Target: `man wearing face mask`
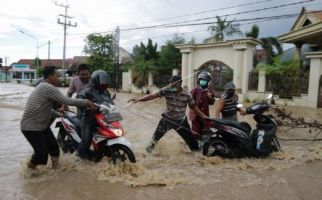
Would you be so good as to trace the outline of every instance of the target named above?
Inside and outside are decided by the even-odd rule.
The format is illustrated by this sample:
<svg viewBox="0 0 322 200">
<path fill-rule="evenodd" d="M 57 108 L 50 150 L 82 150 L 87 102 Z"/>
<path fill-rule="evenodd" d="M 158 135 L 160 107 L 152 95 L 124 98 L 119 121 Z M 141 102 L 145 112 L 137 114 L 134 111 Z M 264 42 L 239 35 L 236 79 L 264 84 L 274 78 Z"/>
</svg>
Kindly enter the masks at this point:
<svg viewBox="0 0 322 200">
<path fill-rule="evenodd" d="M 201 71 L 198 75 L 198 84 L 196 87 L 192 89 L 191 93 L 197 106 L 205 115 L 209 117 L 209 105 L 213 105 L 215 101 L 214 94 L 215 93 L 211 92 L 208 86 L 212 78 L 211 74 L 207 71 Z M 190 112 L 190 116 L 189 116 L 192 123 L 192 129 L 194 132 L 199 134 L 194 134 L 195 139 L 200 139 L 200 135 L 201 131 L 204 127 L 203 121 L 195 112 L 191 111 Z"/>
<path fill-rule="evenodd" d="M 187 105 L 196 113 L 202 118 L 208 117 L 198 109 L 190 93 L 185 90 L 181 87 L 182 82 L 182 78 L 179 76 L 173 76 L 170 80 L 170 86 L 160 90 L 157 93 L 151 94 L 139 99 L 135 98 L 129 100 L 129 102 L 133 101 L 135 103 L 143 101 L 148 101 L 160 97 L 166 97 L 166 111 L 162 115 L 162 117 L 154 133 L 151 141 L 146 148 L 147 153 L 151 153 L 158 141 L 165 135 L 168 130 L 173 129 L 181 136 L 192 151 L 199 149 L 198 142 L 194 138 L 191 132 L 190 126 L 187 119 L 185 114 Z"/>
<path fill-rule="evenodd" d="M 235 86 L 233 82 L 229 82 L 224 86 L 225 91 L 221 97 L 220 100 L 216 101 L 215 108 L 215 118 L 220 119 L 220 113 L 221 115 L 221 119 L 227 120 L 238 121 L 237 116 L 237 111 L 239 111 L 243 116 L 245 113 L 245 111 L 239 108 L 237 108 L 238 100 L 238 96 L 235 92 Z"/>
</svg>

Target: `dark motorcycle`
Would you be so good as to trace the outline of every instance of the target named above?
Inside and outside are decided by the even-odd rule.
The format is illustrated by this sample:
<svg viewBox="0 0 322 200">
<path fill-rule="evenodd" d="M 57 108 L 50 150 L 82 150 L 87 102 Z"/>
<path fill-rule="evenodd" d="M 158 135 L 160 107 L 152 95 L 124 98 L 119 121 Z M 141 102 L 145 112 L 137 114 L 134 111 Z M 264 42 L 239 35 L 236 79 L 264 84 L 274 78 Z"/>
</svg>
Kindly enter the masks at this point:
<svg viewBox="0 0 322 200">
<path fill-rule="evenodd" d="M 94 161 L 98 162 L 104 156 L 111 157 L 113 162 L 115 165 L 117 161 L 129 161 L 134 163 L 136 162 L 135 157 L 131 148 L 131 143 L 126 140 L 123 136 L 125 133 L 120 122 L 122 118 L 120 114 L 116 109 L 114 105 L 110 103 L 105 102 L 99 105 L 97 103 L 96 105 L 99 109 L 94 113 L 95 119 L 95 128 L 90 149 L 94 155 Z M 79 143 L 81 142 L 80 129 L 80 121 L 75 113 L 70 111 L 65 111 L 59 122 L 57 122 L 56 127 L 59 127 L 59 132 L 57 138 L 58 144 L 62 149 L 64 153 L 77 151 Z"/>
<path fill-rule="evenodd" d="M 226 120 L 206 119 L 206 129 L 203 130 L 203 155 L 210 157 L 218 155 L 219 156 L 229 158 L 254 157 L 263 157 L 267 156 L 274 151 L 280 151 L 280 145 L 276 136 L 277 124 L 271 115 L 264 115 L 263 113 L 271 107 L 267 102 L 272 98 L 272 94 L 270 94 L 266 102 L 262 103 L 257 103 L 251 106 L 246 109 L 246 114 L 252 114 L 255 121 L 257 122 L 256 129 L 252 130 L 249 124 L 245 122 L 238 123 L 233 121 Z M 242 107 L 242 105 L 238 105 L 238 107 Z"/>
</svg>

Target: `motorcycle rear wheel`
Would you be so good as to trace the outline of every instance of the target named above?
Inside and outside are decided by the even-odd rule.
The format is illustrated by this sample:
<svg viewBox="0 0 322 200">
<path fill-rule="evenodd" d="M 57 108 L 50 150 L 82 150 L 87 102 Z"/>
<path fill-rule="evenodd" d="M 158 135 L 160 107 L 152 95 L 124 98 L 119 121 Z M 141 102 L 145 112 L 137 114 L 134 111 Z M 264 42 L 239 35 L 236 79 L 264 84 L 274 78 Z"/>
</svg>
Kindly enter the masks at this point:
<svg viewBox="0 0 322 200">
<path fill-rule="evenodd" d="M 227 144 L 222 138 L 211 138 L 205 145 L 203 149 L 203 155 L 209 157 L 218 156 L 216 155 L 226 157 L 225 155 L 227 155 L 228 158 L 229 150 Z"/>
<path fill-rule="evenodd" d="M 135 155 L 134 154 L 131 149 L 124 145 L 119 144 L 115 144 L 109 147 L 109 153 L 107 153 L 107 155 L 111 154 L 113 155 L 110 155 L 112 159 L 113 163 L 114 164 L 118 164 L 116 163 L 130 161 L 131 163 L 135 163 L 136 161 Z"/>
</svg>

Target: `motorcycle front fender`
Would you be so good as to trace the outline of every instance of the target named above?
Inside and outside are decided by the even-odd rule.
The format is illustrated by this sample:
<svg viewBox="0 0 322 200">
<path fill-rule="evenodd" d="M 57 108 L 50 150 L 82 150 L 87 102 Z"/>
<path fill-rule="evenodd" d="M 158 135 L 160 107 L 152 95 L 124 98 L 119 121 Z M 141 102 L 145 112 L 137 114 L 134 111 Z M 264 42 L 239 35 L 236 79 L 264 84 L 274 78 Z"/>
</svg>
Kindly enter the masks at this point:
<svg viewBox="0 0 322 200">
<path fill-rule="evenodd" d="M 120 144 L 126 146 L 132 150 L 132 144 L 128 141 L 122 136 L 120 137 L 118 137 L 113 139 L 109 139 L 107 142 L 107 146 L 111 146 L 115 144 Z"/>
</svg>

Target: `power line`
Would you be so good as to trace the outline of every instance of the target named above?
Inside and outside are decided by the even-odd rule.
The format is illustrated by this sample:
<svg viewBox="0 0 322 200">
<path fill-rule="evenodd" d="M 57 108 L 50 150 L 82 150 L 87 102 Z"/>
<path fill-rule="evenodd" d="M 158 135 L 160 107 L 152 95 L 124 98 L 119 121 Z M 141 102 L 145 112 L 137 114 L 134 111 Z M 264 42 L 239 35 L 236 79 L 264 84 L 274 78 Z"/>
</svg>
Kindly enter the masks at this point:
<svg viewBox="0 0 322 200">
<path fill-rule="evenodd" d="M 228 14 L 219 16 L 220 17 L 225 17 L 237 15 L 249 13 L 259 12 L 261 11 L 274 9 L 284 7 L 300 4 L 311 2 L 317 0 L 305 0 L 307 1 L 302 1 L 293 3 L 285 4 L 277 6 L 268 7 L 259 9 L 252 10 L 240 12 Z M 173 23 L 171 23 L 156 25 L 157 26 L 163 26 L 179 24 L 183 23 L 192 22 L 201 21 L 211 19 L 217 18 L 215 17 L 208 17 L 206 18 L 202 18 L 191 20 L 182 21 Z"/>
<path fill-rule="evenodd" d="M 201 32 L 206 32 L 209 30 L 203 29 L 201 30 L 199 30 L 187 32 L 176 33 L 174 34 L 162 35 L 151 37 L 143 38 L 139 39 L 135 39 L 123 40 L 121 41 L 130 42 L 141 41 L 143 40 L 159 38 L 172 36 L 179 35 L 183 35 L 192 33 Z M 241 26 L 246 25 L 257 23 L 270 21 L 272 20 L 276 20 L 274 19 L 262 19 L 264 20 L 259 20 L 252 22 L 244 23 L 240 24 Z"/>
<path fill-rule="evenodd" d="M 147 26 L 132 28 L 124 29 L 120 29 L 123 31 L 127 31 L 138 30 L 156 28 L 161 28 L 178 27 L 189 26 L 206 25 L 219 23 L 217 21 L 213 21 L 211 22 L 196 23 L 180 24 L 167 24 L 155 25 Z M 252 18 L 243 19 L 231 20 L 225 22 L 237 22 L 250 21 L 266 19 L 268 20 L 273 19 L 278 19 L 282 18 L 293 17 L 299 15 L 298 13 L 294 14 L 289 14 L 283 15 L 271 16 Z"/>
<path fill-rule="evenodd" d="M 269 21 L 279 19 L 286 19 L 291 17 L 295 17 L 299 14 L 290 14 L 286 15 L 272 16 L 258 18 L 242 19 L 238 20 L 228 21 L 226 22 L 245 21 L 252 21 L 240 24 L 241 26 L 244 25 L 253 24 L 255 23 Z M 152 39 L 166 37 L 170 36 L 174 36 L 176 34 L 169 34 L 167 35 L 163 35 L 145 38 L 129 40 L 121 40 L 126 42 L 141 41 L 150 38 Z M 190 32 L 176 33 L 179 34 L 187 34 L 197 32 L 199 32 L 208 31 L 205 29 L 201 30 L 191 31 Z M 218 22 L 209 22 L 205 23 L 193 24 L 192 25 L 205 25 L 217 23 Z M 154 27 L 148 26 L 150 27 L 141 27 L 141 29 L 150 28 L 165 28 L 163 27 Z M 179 26 L 190 26 L 191 24 L 190 24 L 183 24 Z M 122 29 L 122 31 L 131 31 L 133 30 Z M 177 27 L 180 25 L 175 25 L 177 26 L 171 26 L 172 27 Z M 84 37 L 79 37 L 81 38 L 73 38 L 76 39 L 80 39 Z M 168 28 L 169 26 L 165 26 Z"/>
<path fill-rule="evenodd" d="M 236 8 L 243 7 L 251 5 L 259 4 L 268 2 L 272 1 L 276 1 L 274 0 L 264 0 L 260 1 L 254 2 L 251 3 L 241 4 L 233 6 L 223 7 L 224 8 L 214 9 L 210 10 L 202 11 L 197 12 L 183 15 L 176 16 L 164 18 L 159 19 L 147 22 L 144 22 L 140 24 L 145 24 L 160 21 L 164 21 L 164 20 L 180 18 L 189 16 L 198 15 L 211 12 L 226 10 Z"/>
<path fill-rule="evenodd" d="M 192 20 L 188 20 L 179 22 L 162 24 L 156 25 L 152 25 L 140 27 L 121 28 L 121 31 L 138 30 L 151 28 L 168 27 L 176 27 L 187 26 L 185 25 L 179 25 L 178 24 L 190 22 L 206 20 L 216 18 L 214 17 L 206 17 L 208 18 L 203 18 Z M 305 3 L 310 2 L 317 1 L 315 0 L 305 0 L 307 1 L 303 1 L 286 4 L 270 7 L 246 11 L 235 13 L 228 14 L 219 16 L 220 17 L 226 17 L 235 15 L 239 15 L 249 13 L 259 12 L 262 11 L 275 9 L 284 7 L 296 5 Z M 238 5 L 240 6 L 257 4 L 259 3 L 266 2 L 267 0 L 265 1 L 261 1 L 245 4 Z M 91 33 L 81 33 L 79 34 L 70 34 L 73 35 L 87 35 Z M 97 33 L 105 33 L 114 32 L 109 30 L 108 31 L 96 32 Z M 226 7 L 227 8 L 222 8 L 220 9 L 225 9 L 230 8 L 232 7 Z M 210 23 L 205 23 L 207 24 L 199 24 L 202 25 L 206 25 Z M 169 26 L 171 25 L 177 25 L 179 26 Z M 233 7 L 237 7 L 238 6 L 233 6 Z M 213 23 L 217 23 L 215 22 L 210 22 Z M 272 1 L 274 0 L 269 0 Z"/>
</svg>

